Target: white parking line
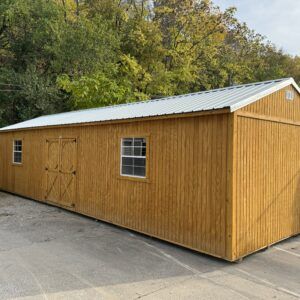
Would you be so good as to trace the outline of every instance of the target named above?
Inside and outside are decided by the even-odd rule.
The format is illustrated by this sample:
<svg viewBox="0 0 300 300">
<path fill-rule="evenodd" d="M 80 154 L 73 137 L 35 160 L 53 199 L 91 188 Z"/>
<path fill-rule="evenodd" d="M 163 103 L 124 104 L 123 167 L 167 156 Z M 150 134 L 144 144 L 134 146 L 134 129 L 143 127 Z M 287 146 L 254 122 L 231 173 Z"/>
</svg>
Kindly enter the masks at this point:
<svg viewBox="0 0 300 300">
<path fill-rule="evenodd" d="M 248 272 L 242 269 L 238 268 L 234 270 L 236 270 L 262 283 L 266 284 L 266 285 L 279 291 L 285 292 L 285 293 L 293 296 L 297 298 L 300 298 L 300 294 L 294 292 L 285 288 L 276 285 L 267 280 L 255 275 Z"/>
<path fill-rule="evenodd" d="M 300 254 L 295 253 L 291 251 L 287 250 L 284 249 L 276 246 L 272 247 L 280 251 L 285 252 L 291 255 L 298 257 L 300 257 Z"/>
</svg>

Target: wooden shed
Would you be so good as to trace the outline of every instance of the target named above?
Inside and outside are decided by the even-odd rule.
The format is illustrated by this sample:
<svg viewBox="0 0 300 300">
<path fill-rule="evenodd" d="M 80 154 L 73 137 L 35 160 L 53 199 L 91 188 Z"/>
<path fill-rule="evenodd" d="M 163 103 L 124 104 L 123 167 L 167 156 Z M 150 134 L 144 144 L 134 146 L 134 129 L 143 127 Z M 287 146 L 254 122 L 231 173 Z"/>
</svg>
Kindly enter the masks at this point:
<svg viewBox="0 0 300 300">
<path fill-rule="evenodd" d="M 233 261 L 281 240 L 300 233 L 300 90 L 294 80 L 290 78 L 237 86 L 150 101 L 44 116 L 0 129 L 0 189 L 61 207 L 205 253 L 228 260 Z"/>
</svg>

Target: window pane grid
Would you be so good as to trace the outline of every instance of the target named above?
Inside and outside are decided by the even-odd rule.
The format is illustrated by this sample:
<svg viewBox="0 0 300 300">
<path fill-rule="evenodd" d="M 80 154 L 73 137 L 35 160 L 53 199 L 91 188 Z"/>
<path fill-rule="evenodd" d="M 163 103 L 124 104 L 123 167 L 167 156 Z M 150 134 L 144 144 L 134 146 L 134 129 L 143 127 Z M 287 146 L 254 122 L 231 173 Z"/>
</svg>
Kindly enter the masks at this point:
<svg viewBox="0 0 300 300">
<path fill-rule="evenodd" d="M 22 162 L 22 140 L 14 140 L 13 147 L 13 163 L 21 164 Z"/>
<path fill-rule="evenodd" d="M 145 178 L 146 172 L 146 138 L 123 138 L 121 145 L 121 175 L 126 175 L 134 177 L 138 177 Z"/>
</svg>

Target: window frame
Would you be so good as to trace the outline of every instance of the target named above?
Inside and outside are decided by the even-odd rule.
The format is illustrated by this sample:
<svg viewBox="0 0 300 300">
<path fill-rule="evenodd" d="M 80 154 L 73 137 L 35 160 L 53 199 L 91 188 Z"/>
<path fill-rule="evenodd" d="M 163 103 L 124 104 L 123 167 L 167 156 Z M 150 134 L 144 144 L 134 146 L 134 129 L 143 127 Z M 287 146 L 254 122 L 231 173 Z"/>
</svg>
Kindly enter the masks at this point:
<svg viewBox="0 0 300 300">
<path fill-rule="evenodd" d="M 290 89 L 286 89 L 288 90 L 285 90 L 285 99 L 288 101 L 294 101 L 295 95 L 294 91 Z"/>
<path fill-rule="evenodd" d="M 118 178 L 121 179 L 125 179 L 134 181 L 145 182 L 149 182 L 149 166 L 150 148 L 149 143 L 150 137 L 149 139 L 149 134 L 137 134 L 131 135 L 133 134 L 127 134 L 129 135 L 125 135 L 119 136 L 119 171 Z M 125 174 L 122 174 L 122 157 L 130 157 L 135 158 L 133 157 L 140 158 L 145 158 L 145 176 L 141 176 Z M 146 156 L 127 156 L 122 154 L 123 146 L 123 139 L 124 139 L 128 138 L 133 139 L 137 138 L 141 138 L 145 139 L 146 143 Z"/>
<path fill-rule="evenodd" d="M 22 166 L 23 164 L 23 152 L 24 142 L 22 138 L 14 138 L 13 141 L 12 145 L 13 149 L 12 154 L 12 164 L 18 166 Z M 15 159 L 15 153 L 21 153 L 21 162 L 16 162 Z M 21 142 L 21 150 L 15 150 L 15 143 L 17 142 Z"/>
</svg>

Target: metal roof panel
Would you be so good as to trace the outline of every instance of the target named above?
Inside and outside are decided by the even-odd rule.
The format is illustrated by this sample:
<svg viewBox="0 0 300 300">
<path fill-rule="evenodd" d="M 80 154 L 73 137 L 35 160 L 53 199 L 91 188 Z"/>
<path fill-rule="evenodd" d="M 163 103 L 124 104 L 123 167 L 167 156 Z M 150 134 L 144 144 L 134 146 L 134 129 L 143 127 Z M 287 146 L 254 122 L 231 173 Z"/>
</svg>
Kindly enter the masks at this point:
<svg viewBox="0 0 300 300">
<path fill-rule="evenodd" d="M 229 108 L 232 112 L 258 100 L 288 85 L 292 84 L 300 94 L 300 89 L 292 78 L 281 79 L 249 84 L 234 86 L 184 95 L 175 96 L 152 100 L 125 104 L 96 108 L 69 112 L 43 116 L 16 124 L 5 127 L 0 129 L 1 131 L 5 131 L 41 127 L 86 123 L 139 118 L 196 112 Z"/>
</svg>

